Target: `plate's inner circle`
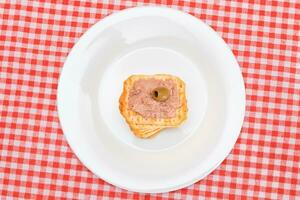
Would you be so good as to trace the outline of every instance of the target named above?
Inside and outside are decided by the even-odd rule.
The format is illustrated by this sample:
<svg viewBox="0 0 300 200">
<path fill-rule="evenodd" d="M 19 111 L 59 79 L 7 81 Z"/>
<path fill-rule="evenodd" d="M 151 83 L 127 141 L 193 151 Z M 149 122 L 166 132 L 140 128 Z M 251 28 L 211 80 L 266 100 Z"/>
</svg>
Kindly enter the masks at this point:
<svg viewBox="0 0 300 200">
<path fill-rule="evenodd" d="M 206 92 L 205 83 L 201 75 L 201 72 L 193 62 L 178 52 L 173 50 L 171 46 L 150 46 L 149 45 L 135 49 L 120 57 L 108 66 L 98 66 L 101 67 L 107 67 L 100 83 L 99 93 L 99 112 L 101 112 L 101 117 L 105 122 L 113 134 L 127 144 L 142 150 L 164 150 L 182 142 L 190 136 L 199 127 L 205 111 L 206 101 Z M 188 102 L 188 119 L 180 126 L 176 128 L 167 128 L 154 137 L 147 139 L 142 139 L 138 138 L 130 131 L 129 127 L 121 115 L 119 109 L 119 99 L 123 86 L 123 81 L 131 75 L 135 74 L 169 74 L 176 75 L 186 82 L 186 94 Z"/>
</svg>

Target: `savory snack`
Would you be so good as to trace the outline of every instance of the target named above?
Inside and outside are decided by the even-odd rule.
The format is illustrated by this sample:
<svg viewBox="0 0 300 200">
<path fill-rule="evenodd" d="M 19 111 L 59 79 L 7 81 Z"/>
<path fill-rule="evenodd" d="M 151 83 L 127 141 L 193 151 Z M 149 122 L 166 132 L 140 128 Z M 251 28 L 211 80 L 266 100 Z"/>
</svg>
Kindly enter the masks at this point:
<svg viewBox="0 0 300 200">
<path fill-rule="evenodd" d="M 163 129 L 170 127 L 178 127 L 187 117 L 187 103 L 185 93 L 185 83 L 179 78 L 175 76 L 164 74 L 159 74 L 155 75 L 132 75 L 124 82 L 122 95 L 120 96 L 119 103 L 119 108 L 121 113 L 135 135 L 141 138 L 148 138 L 156 134 Z"/>
</svg>

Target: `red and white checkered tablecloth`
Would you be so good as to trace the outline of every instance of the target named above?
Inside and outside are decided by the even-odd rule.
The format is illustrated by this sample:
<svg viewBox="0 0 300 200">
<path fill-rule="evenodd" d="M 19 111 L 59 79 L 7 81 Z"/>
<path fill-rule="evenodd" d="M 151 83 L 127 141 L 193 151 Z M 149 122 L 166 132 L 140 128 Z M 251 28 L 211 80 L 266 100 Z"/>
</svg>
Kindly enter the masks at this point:
<svg viewBox="0 0 300 200">
<path fill-rule="evenodd" d="M 300 199 L 300 1 L 289 1 L 249 0 L 248 2 L 230 1 L 200 2 L 184 0 L 161 0 L 151 1 L 147 0 L 121 1 L 102 0 L 102 4 L 95 1 L 25 1 L 1 0 L 0 5 L 0 172 L 0 199 L 99 199 L 103 198 L 132 199 L 253 199 Z M 241 67 L 246 86 L 247 99 L 246 116 L 240 136 L 230 155 L 216 170 L 204 179 L 186 188 L 172 192 L 152 195 L 129 192 L 113 186 L 98 178 L 83 166 L 71 150 L 67 143 L 60 126 L 56 106 L 56 94 L 59 75 L 69 51 L 81 35 L 92 25 L 111 13 L 127 8 L 141 5 L 157 5 L 166 6 L 185 11 L 201 19 L 215 29 L 225 40 L 233 51 Z"/>
</svg>

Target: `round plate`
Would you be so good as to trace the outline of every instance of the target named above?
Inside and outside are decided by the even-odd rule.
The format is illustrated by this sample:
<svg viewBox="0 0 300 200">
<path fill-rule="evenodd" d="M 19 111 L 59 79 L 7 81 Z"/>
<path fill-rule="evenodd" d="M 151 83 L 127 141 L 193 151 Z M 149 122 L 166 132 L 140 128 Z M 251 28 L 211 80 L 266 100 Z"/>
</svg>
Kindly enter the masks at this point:
<svg viewBox="0 0 300 200">
<path fill-rule="evenodd" d="M 71 51 L 65 63 L 61 73 L 58 89 L 58 112 L 63 131 L 72 149 L 85 166 L 101 178 L 112 184 L 132 191 L 157 193 L 178 189 L 189 185 L 203 178 L 218 166 L 227 156 L 235 144 L 243 122 L 245 107 L 245 92 L 243 80 L 238 64 L 229 48 L 225 43 L 213 30 L 198 19 L 188 14 L 167 8 L 149 7 L 138 7 L 124 10 L 108 16 L 90 28 L 79 40 Z M 181 127 L 164 130 L 152 139 L 139 139 L 133 135 L 118 109 L 119 104 L 118 100 L 122 92 L 123 81 L 132 74 L 163 74 L 176 75 L 185 81 L 188 106 L 188 119 Z"/>
</svg>

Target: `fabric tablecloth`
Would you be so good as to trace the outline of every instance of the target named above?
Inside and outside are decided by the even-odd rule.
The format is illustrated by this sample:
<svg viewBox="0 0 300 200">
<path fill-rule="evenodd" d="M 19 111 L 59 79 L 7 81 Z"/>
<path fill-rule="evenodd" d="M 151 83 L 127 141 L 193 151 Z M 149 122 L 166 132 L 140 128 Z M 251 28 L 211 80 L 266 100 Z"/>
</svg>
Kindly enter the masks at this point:
<svg viewBox="0 0 300 200">
<path fill-rule="evenodd" d="M 156 0 L 112 1 L 108 0 L 98 1 L 17 1 L 10 0 L 0 2 L 0 168 L 0 199 L 111 199 L 211 199 L 300 199 L 300 1 L 217 1 L 203 2 L 183 0 Z M 87 29 L 107 15 L 126 8 L 147 5 L 167 6 L 187 12 L 202 20 L 213 28 L 228 44 L 234 53 L 240 65 L 244 78 L 247 96 L 246 107 L 246 115 L 239 139 L 227 159 L 214 171 L 204 179 L 186 188 L 169 193 L 157 194 L 143 194 L 126 191 L 109 184 L 98 178 L 85 167 L 72 152 L 64 136 L 59 122 L 56 104 L 58 78 L 64 62 L 72 46 Z"/>
</svg>

